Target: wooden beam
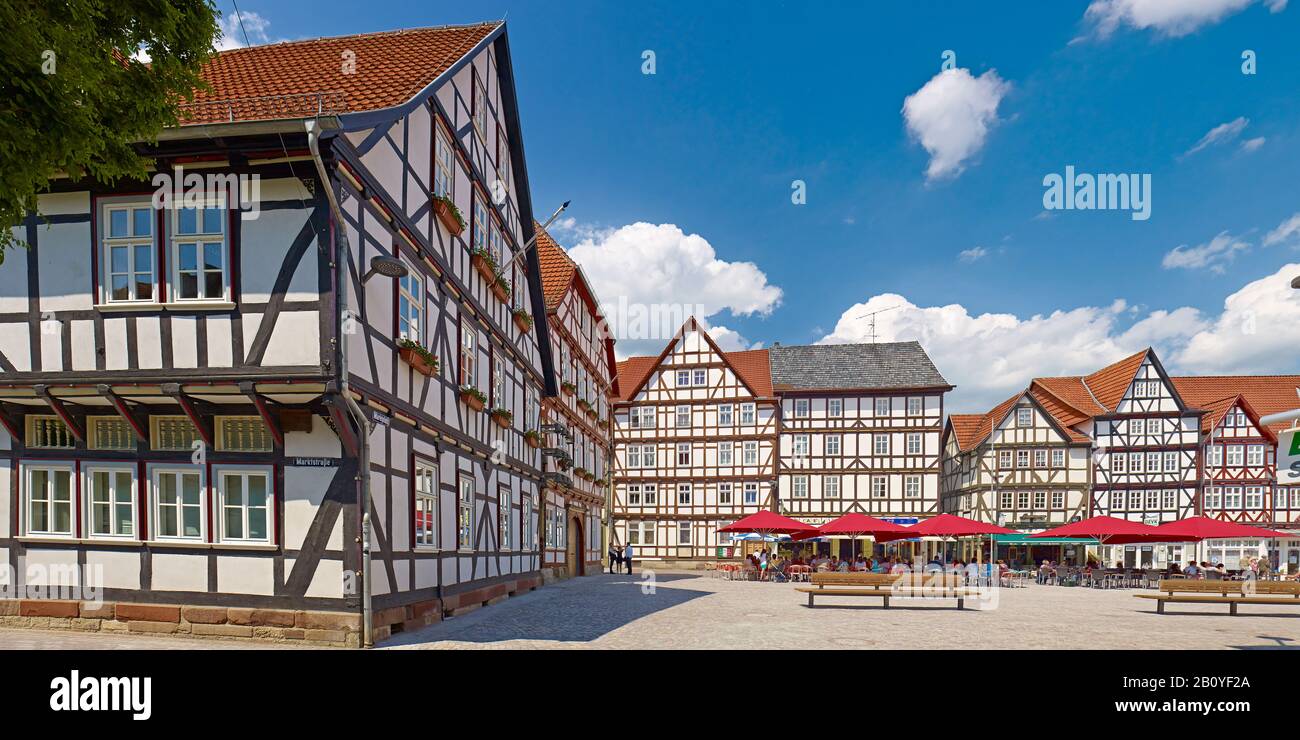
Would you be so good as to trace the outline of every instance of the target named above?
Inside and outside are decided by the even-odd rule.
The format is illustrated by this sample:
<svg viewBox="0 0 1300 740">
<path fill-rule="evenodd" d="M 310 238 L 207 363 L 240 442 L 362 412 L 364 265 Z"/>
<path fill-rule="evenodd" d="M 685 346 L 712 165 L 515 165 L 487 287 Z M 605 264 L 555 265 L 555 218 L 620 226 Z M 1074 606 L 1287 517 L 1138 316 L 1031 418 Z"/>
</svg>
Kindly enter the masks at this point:
<svg viewBox="0 0 1300 740">
<path fill-rule="evenodd" d="M 161 385 L 162 392 L 177 402 L 195 427 L 204 443 L 210 448 L 214 445 L 213 439 L 214 435 L 212 429 L 206 425 L 195 409 L 191 399 L 181 392 L 180 384 L 170 383 Z"/>
<path fill-rule="evenodd" d="M 0 408 L 0 426 L 4 427 L 16 444 L 20 445 L 25 444 L 24 436 L 20 433 L 17 424 L 13 418 L 5 409 Z"/>
<path fill-rule="evenodd" d="M 100 384 L 95 387 L 99 395 L 109 401 L 122 418 L 129 424 L 139 440 L 148 443 L 149 439 L 149 434 L 123 400 L 112 391 L 110 385 Z"/>
<path fill-rule="evenodd" d="M 277 419 L 272 415 L 263 398 L 258 395 L 252 382 L 240 382 L 239 389 L 252 400 L 259 414 L 266 425 L 274 441 L 276 447 L 283 449 L 284 445 L 284 439 Z"/>
<path fill-rule="evenodd" d="M 64 406 L 62 402 L 50 395 L 47 385 L 39 384 L 32 387 L 37 396 L 41 398 L 64 423 L 79 442 L 85 443 L 85 434 L 83 429 L 78 425 Z"/>
</svg>

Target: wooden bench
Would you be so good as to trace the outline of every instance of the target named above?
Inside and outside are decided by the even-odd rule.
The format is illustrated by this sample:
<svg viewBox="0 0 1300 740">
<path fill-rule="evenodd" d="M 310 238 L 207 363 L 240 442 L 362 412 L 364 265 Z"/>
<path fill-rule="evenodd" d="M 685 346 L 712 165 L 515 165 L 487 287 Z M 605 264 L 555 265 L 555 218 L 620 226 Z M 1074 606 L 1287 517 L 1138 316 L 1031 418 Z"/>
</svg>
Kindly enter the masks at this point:
<svg viewBox="0 0 1300 740">
<path fill-rule="evenodd" d="M 1178 579 L 1166 580 L 1159 581 L 1158 594 L 1135 594 L 1137 598 L 1151 599 L 1157 602 L 1157 613 L 1163 614 L 1166 603 L 1228 604 L 1231 615 L 1237 615 L 1239 604 L 1264 604 L 1300 606 L 1300 582 L 1197 580 Z"/>
<path fill-rule="evenodd" d="M 890 608 L 890 597 L 952 598 L 957 600 L 957 609 L 964 609 L 965 597 L 976 593 L 966 588 L 958 576 L 936 573 L 885 574 L 858 572 L 843 573 L 839 572 L 819 573 L 811 574 L 811 586 L 797 587 L 796 591 L 806 593 L 808 597 L 807 607 L 815 607 L 815 596 L 845 596 L 882 598 L 883 608 Z"/>
</svg>

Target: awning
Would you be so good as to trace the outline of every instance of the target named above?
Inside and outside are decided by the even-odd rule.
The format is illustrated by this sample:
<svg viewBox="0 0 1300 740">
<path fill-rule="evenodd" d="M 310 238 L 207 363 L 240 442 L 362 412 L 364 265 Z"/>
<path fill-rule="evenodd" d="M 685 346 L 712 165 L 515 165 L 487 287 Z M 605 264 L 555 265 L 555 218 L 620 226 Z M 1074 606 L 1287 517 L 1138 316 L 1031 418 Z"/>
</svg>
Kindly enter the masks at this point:
<svg viewBox="0 0 1300 740">
<path fill-rule="evenodd" d="M 1004 535 L 992 535 L 992 539 L 999 544 L 1055 545 L 1060 544 L 1087 544 L 1094 545 L 1098 542 L 1092 538 L 1071 538 L 1067 537 L 1031 538 L 1030 533 L 1017 533 Z"/>
</svg>

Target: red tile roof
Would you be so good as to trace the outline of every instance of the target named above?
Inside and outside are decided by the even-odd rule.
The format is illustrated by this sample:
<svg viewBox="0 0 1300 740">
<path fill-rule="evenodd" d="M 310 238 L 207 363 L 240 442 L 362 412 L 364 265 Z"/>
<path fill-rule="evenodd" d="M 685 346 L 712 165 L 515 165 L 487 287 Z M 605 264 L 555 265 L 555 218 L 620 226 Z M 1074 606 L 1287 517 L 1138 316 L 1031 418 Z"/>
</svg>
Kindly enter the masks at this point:
<svg viewBox="0 0 1300 740">
<path fill-rule="evenodd" d="M 213 90 L 196 90 L 181 116 L 185 124 L 224 122 L 234 120 L 298 118 L 317 114 L 317 98 L 324 93 L 325 107 L 338 114 L 387 108 L 410 100 L 502 24 L 496 21 L 474 25 L 433 27 L 286 42 L 222 51 L 206 64 L 201 75 Z M 344 74 L 343 61 L 355 58 L 355 72 Z M 355 57 L 344 57 L 350 51 Z"/>
<path fill-rule="evenodd" d="M 541 273 L 543 292 L 548 309 L 553 309 L 559 306 L 573 283 L 574 277 L 577 272 L 576 265 L 563 248 L 538 224 L 534 224 L 537 231 L 537 239 L 536 244 Z"/>
<path fill-rule="evenodd" d="M 1114 410 L 1131 384 L 1136 374 L 1150 351 L 1148 348 L 1088 375 L 1083 380 L 1099 403 L 1107 409 Z"/>
<path fill-rule="evenodd" d="M 949 416 L 949 421 L 952 426 L 959 450 L 968 451 L 978 444 L 976 437 L 978 430 L 984 418 L 983 414 L 954 414 Z"/>
<path fill-rule="evenodd" d="M 1300 375 L 1279 375 L 1275 376 L 1189 376 L 1172 378 L 1175 388 L 1187 404 L 1203 408 L 1214 401 L 1239 396 L 1243 397 L 1253 413 L 1263 416 L 1300 408 L 1300 397 L 1296 394 L 1300 385 Z M 1286 422 L 1269 427 L 1275 432 L 1287 428 L 1290 424 Z"/>
<path fill-rule="evenodd" d="M 1021 392 L 1014 395 L 996 406 L 986 414 L 980 415 L 961 415 L 971 417 L 962 420 L 963 430 L 958 435 L 959 447 L 963 450 L 968 450 L 982 443 L 989 438 L 993 430 L 1007 415 L 1015 404 L 1025 394 Z M 967 442 L 963 443 L 963 434 Z M 954 424 L 954 432 L 958 431 Z"/>
<path fill-rule="evenodd" d="M 723 358 L 731 365 L 740 379 L 753 390 L 757 397 L 773 397 L 768 353 L 766 349 L 722 352 Z M 619 388 L 624 391 L 617 400 L 628 401 L 631 393 L 638 389 L 655 368 L 659 366 L 660 357 L 634 356 L 618 363 Z"/>
<path fill-rule="evenodd" d="M 645 379 L 658 364 L 658 357 L 636 356 L 617 363 L 617 376 L 620 392 L 617 400 L 622 401 L 628 400 L 630 392 L 639 387 Z"/>
</svg>

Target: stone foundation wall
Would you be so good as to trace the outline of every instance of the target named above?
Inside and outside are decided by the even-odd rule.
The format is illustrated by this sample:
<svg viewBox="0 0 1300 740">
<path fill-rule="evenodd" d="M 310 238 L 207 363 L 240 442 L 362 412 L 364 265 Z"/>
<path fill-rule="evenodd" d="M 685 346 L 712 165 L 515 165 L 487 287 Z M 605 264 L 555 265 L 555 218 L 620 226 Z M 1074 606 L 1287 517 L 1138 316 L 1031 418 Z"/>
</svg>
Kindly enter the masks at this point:
<svg viewBox="0 0 1300 740">
<path fill-rule="evenodd" d="M 238 639 L 257 639 L 336 647 L 360 647 L 360 613 L 346 612 L 302 611 L 250 608 L 169 605 L 117 602 L 94 603 L 66 600 L 12 600 L 0 600 L 0 627 L 15 627 L 36 629 L 64 629 L 90 632 L 133 633 Z"/>
<path fill-rule="evenodd" d="M 545 583 L 544 575 L 497 583 L 461 593 L 445 595 L 442 599 L 433 599 L 400 606 L 378 609 L 374 613 L 373 641 L 377 643 L 392 636 L 407 631 L 412 631 L 439 622 L 444 618 L 464 615 L 483 607 L 499 603 L 511 597 L 532 591 Z"/>
</svg>

